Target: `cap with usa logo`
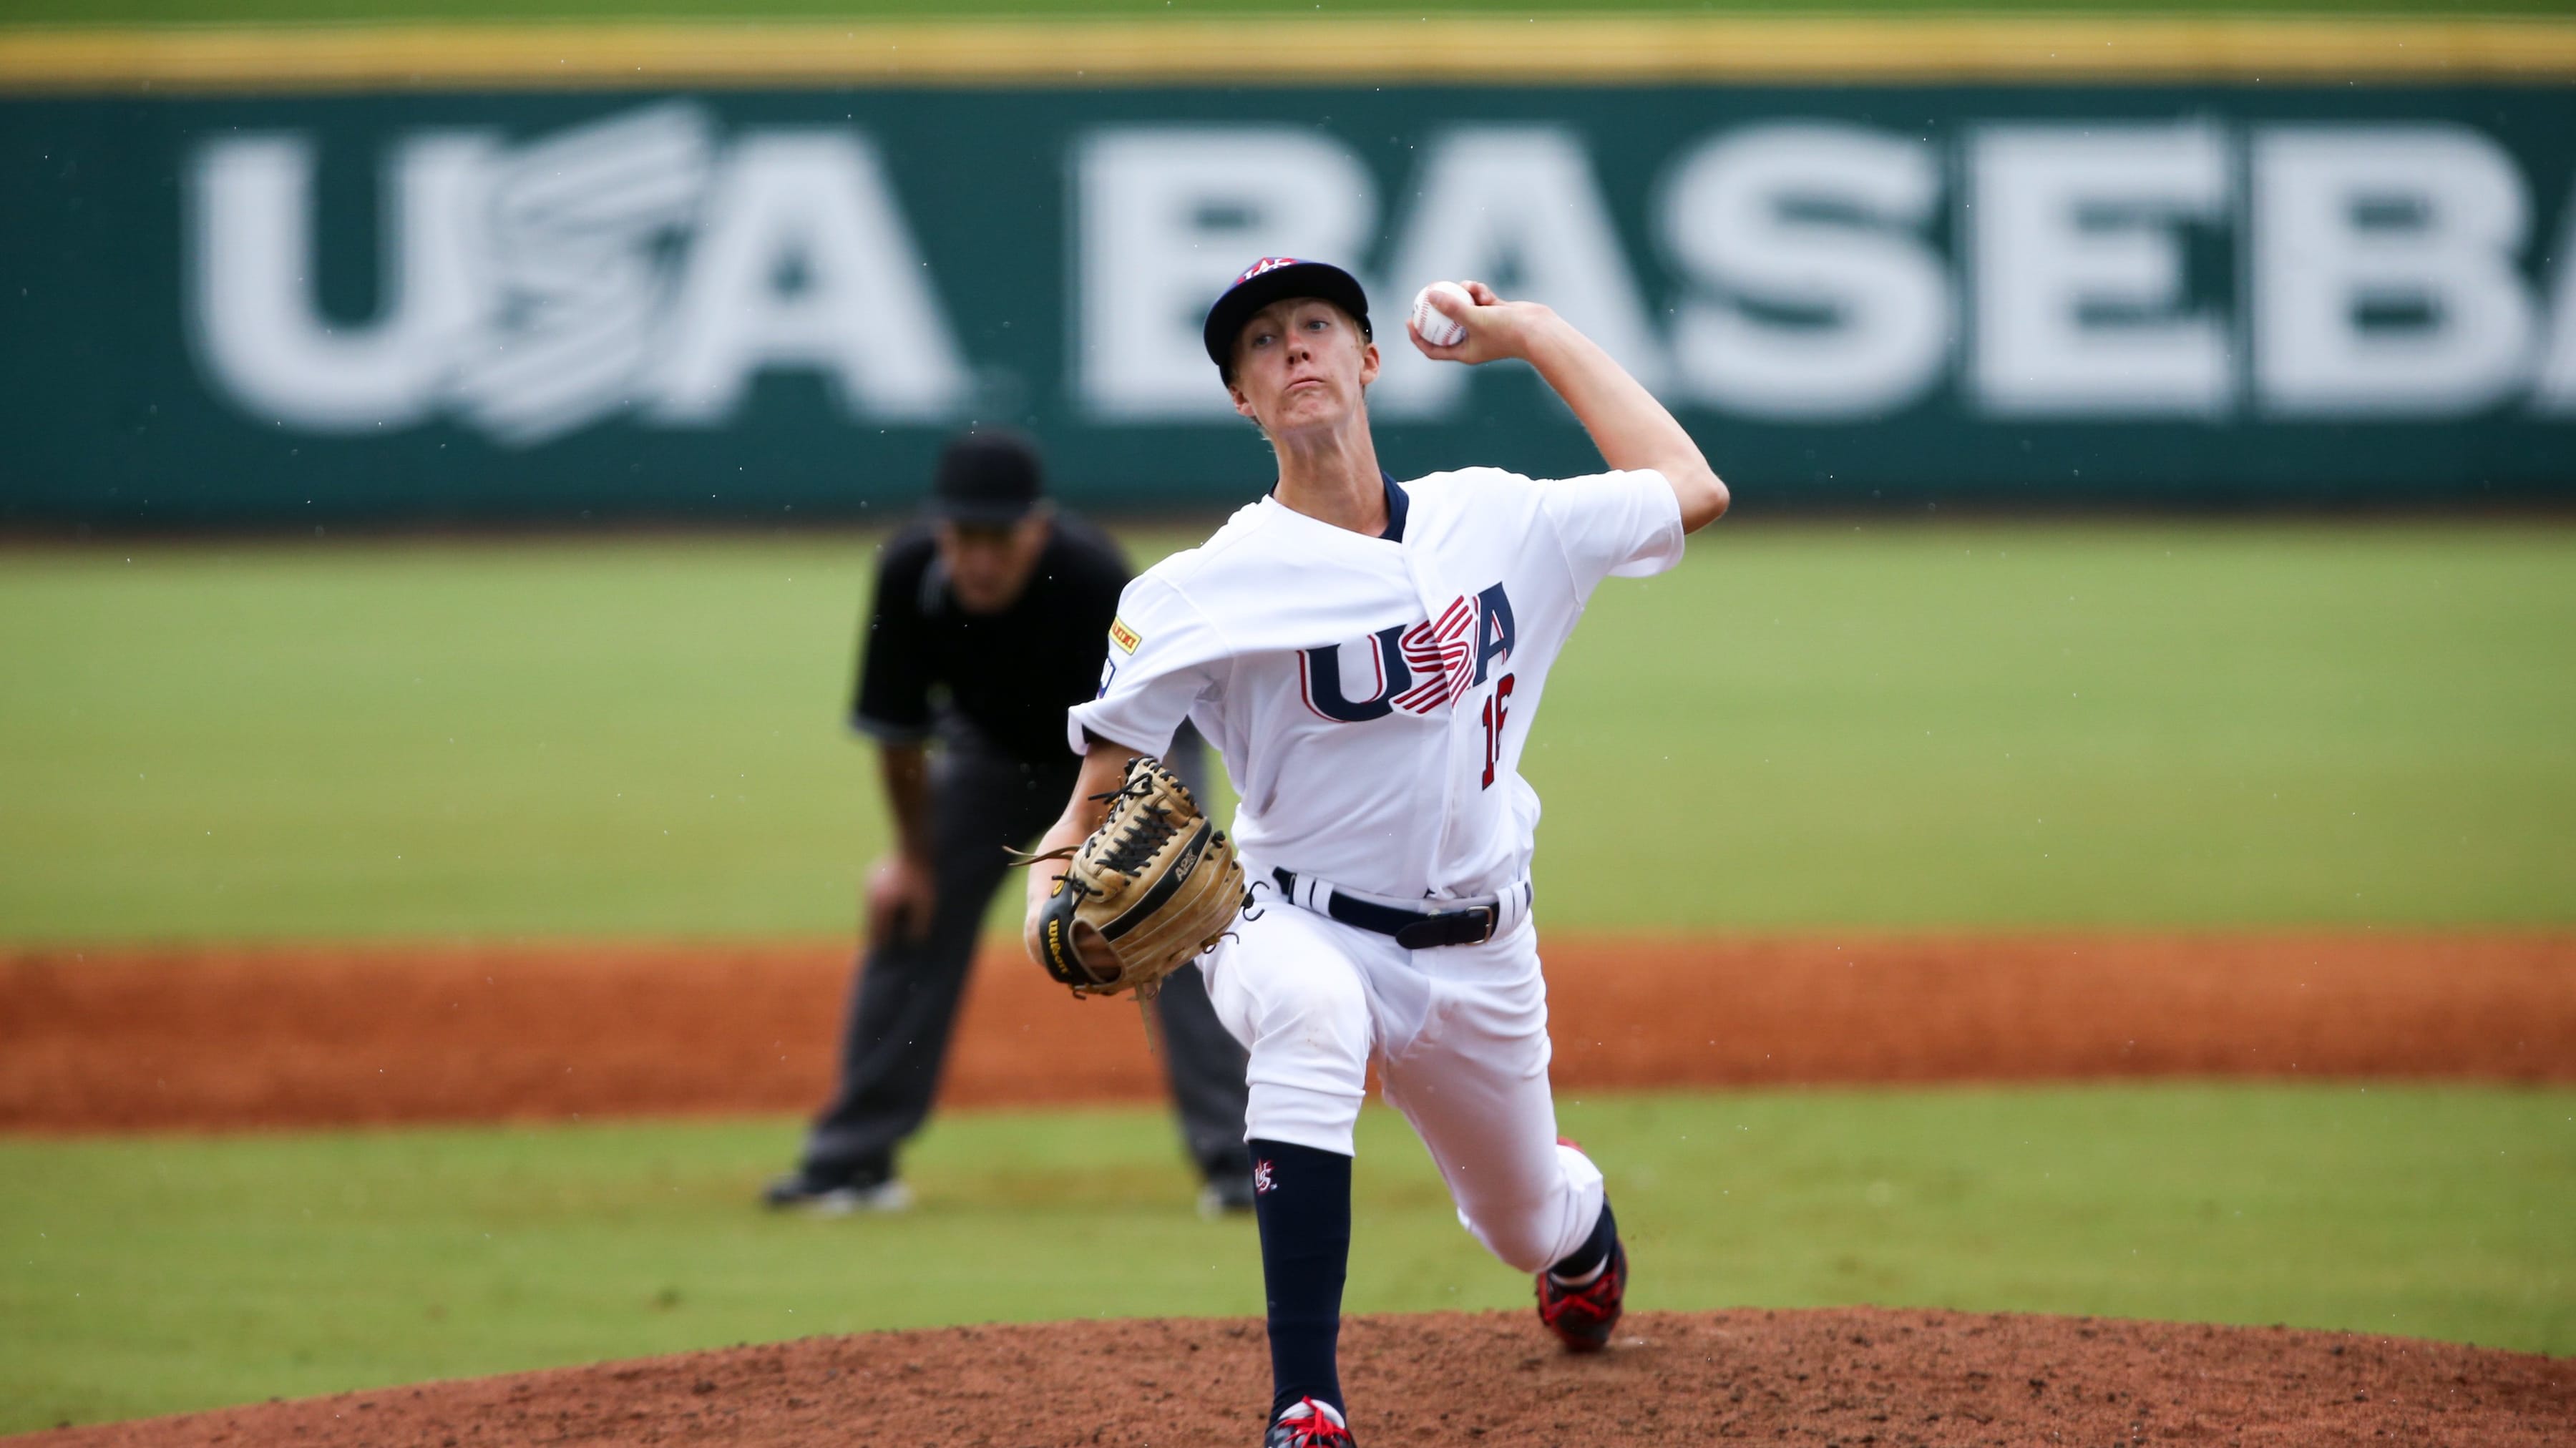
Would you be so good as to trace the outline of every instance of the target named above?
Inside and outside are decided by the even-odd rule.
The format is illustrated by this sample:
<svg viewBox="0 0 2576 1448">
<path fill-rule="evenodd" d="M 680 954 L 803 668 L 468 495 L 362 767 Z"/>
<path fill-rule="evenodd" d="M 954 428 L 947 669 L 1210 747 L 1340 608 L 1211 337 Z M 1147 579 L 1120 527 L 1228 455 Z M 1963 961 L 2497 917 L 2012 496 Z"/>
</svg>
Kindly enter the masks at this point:
<svg viewBox="0 0 2576 1448">
<path fill-rule="evenodd" d="M 1364 290 L 1351 274 L 1331 264 L 1288 257 L 1263 257 L 1241 273 L 1215 301 L 1206 317 L 1202 335 L 1207 353 L 1223 374 L 1231 370 L 1233 347 L 1244 325 L 1260 310 L 1283 298 L 1314 297 L 1333 303 L 1354 316 L 1365 339 L 1373 339 Z"/>
</svg>

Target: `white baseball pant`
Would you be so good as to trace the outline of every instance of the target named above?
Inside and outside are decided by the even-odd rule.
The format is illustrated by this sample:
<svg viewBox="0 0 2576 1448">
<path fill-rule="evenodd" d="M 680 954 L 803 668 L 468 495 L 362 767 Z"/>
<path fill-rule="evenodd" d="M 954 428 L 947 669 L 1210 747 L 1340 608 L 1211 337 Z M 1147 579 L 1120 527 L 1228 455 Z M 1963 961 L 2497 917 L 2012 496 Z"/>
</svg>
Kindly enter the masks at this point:
<svg viewBox="0 0 2576 1448">
<path fill-rule="evenodd" d="M 1559 1144 L 1547 1070 L 1552 1050 L 1535 928 L 1525 916 L 1506 934 L 1481 944 L 1408 951 L 1389 937 L 1330 919 L 1264 891 L 1228 941 L 1200 962 L 1218 1019 L 1250 1053 L 1247 1136 L 1355 1156 L 1354 1133 L 1372 1057 L 1378 1062 L 1385 1099 L 1408 1120 L 1431 1153 L 1468 1231 L 1500 1260 L 1524 1272 L 1542 1271 L 1581 1247 L 1596 1225 L 1604 1198 L 1603 1174 L 1580 1152 Z"/>
</svg>

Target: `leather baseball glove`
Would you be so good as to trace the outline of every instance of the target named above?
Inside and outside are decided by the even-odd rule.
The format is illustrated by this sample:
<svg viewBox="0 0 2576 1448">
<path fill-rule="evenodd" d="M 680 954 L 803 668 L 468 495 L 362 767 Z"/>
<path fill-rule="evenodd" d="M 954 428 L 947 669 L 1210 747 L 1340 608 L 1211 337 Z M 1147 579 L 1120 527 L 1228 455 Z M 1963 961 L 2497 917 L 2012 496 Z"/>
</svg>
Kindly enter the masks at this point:
<svg viewBox="0 0 2576 1448">
<path fill-rule="evenodd" d="M 1107 820 L 1083 844 L 1028 860 L 1066 859 L 1069 868 L 1040 914 L 1040 964 L 1077 995 L 1112 995 L 1133 989 L 1140 1001 L 1153 999 L 1163 978 L 1218 942 L 1247 902 L 1246 880 L 1230 838 L 1202 813 L 1183 781 L 1152 756 L 1130 758 L 1121 787 L 1093 798 L 1110 804 Z"/>
</svg>

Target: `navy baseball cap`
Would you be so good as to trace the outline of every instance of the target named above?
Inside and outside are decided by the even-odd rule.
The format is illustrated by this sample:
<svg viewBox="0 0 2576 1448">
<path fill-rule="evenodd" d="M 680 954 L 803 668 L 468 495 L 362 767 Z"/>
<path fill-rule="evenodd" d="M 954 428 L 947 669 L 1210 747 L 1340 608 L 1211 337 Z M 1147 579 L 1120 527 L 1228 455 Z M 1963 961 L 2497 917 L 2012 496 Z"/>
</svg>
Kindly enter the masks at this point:
<svg viewBox="0 0 2576 1448">
<path fill-rule="evenodd" d="M 933 516 L 966 525 L 1006 525 L 1019 521 L 1039 502 L 1043 490 L 1041 465 L 1033 444 L 1010 430 L 985 428 L 964 433 L 951 440 L 940 455 L 928 509 Z"/>
<path fill-rule="evenodd" d="M 1206 351 L 1221 373 L 1230 372 L 1233 346 L 1246 322 L 1257 312 L 1282 298 L 1313 297 L 1333 303 L 1355 317 L 1365 339 L 1374 340 L 1364 291 L 1353 275 L 1331 264 L 1288 257 L 1264 257 L 1242 272 L 1216 300 L 1205 317 L 1203 335 Z"/>
</svg>

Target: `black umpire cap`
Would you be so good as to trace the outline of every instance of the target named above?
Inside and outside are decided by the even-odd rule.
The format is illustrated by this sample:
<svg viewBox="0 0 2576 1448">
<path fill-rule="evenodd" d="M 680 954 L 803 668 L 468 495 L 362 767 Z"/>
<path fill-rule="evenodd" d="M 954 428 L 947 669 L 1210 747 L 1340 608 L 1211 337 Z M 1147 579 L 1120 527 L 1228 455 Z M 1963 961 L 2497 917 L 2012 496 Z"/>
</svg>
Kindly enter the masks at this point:
<svg viewBox="0 0 2576 1448">
<path fill-rule="evenodd" d="M 1043 492 L 1041 463 L 1033 445 L 1020 434 L 1006 429 L 976 429 L 953 438 L 944 449 L 938 463 L 928 510 L 935 517 L 960 524 L 998 526 L 1017 522 L 1039 503 Z"/>
<path fill-rule="evenodd" d="M 1285 297 L 1315 297 L 1341 307 L 1357 321 L 1365 340 L 1374 340 L 1365 293 L 1358 281 L 1348 272 L 1330 264 L 1287 257 L 1263 257 L 1239 275 L 1211 306 L 1203 327 L 1203 342 L 1210 358 L 1230 381 L 1233 348 L 1245 323 L 1258 311 Z"/>
</svg>

